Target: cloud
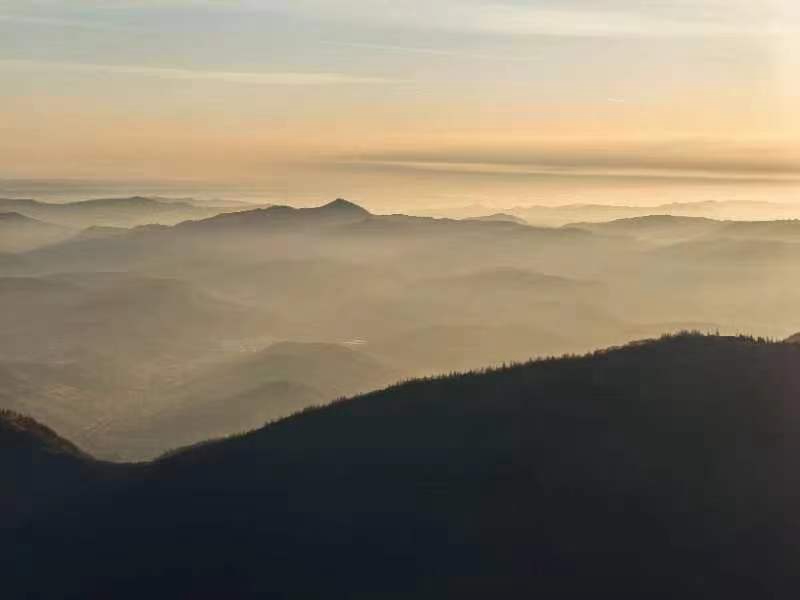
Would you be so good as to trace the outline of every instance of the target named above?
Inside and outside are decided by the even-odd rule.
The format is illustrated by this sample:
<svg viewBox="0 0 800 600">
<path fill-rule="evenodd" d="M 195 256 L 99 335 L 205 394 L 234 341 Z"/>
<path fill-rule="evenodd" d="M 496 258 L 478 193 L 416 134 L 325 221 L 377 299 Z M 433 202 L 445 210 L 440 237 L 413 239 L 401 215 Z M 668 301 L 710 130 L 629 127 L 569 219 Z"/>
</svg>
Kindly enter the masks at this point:
<svg viewBox="0 0 800 600">
<path fill-rule="evenodd" d="M 80 74 L 111 75 L 128 75 L 175 80 L 200 81 L 213 81 L 240 84 L 297 86 L 363 84 L 381 84 L 394 83 L 398 81 L 385 78 L 360 76 L 333 72 L 255 72 L 215 71 L 128 65 L 111 65 L 71 63 L 29 60 L 0 60 L 0 69 L 9 69 L 26 72 L 33 70 L 52 70 Z"/>
<path fill-rule="evenodd" d="M 270 10 L 310 17 L 387 27 L 443 30 L 459 33 L 517 36 L 533 35 L 563 37 L 662 37 L 797 34 L 800 29 L 800 10 L 786 0 L 771 0 L 755 9 L 743 1 L 731 0 L 723 4 L 716 0 L 696 0 L 692 2 L 646 3 L 636 0 L 575 0 L 558 4 L 547 2 L 495 2 L 479 0 L 403 0 L 340 0 L 335 3 L 323 0 L 273 0 L 267 4 Z M 238 4 L 253 10 L 265 5 L 252 1 Z"/>
<path fill-rule="evenodd" d="M 37 27 L 60 28 L 71 28 L 101 30 L 121 30 L 126 28 L 105 23 L 87 20 L 63 18 L 55 18 L 26 15 L 22 15 L 0 14 L 0 25 L 5 23 L 11 25 L 28 25 Z"/>
<path fill-rule="evenodd" d="M 557 3 L 538 0 L 433 0 L 224 0 L 73 0 L 65 7 L 62 0 L 41 0 L 34 5 L 40 12 L 30 12 L 30 1 L 9 0 L 4 4 L 17 12 L 3 18 L 22 22 L 80 27 L 81 19 L 66 10 L 82 10 L 114 19 L 115 13 L 133 14 L 140 11 L 153 15 L 160 9 L 177 9 L 189 11 L 233 11 L 240 15 L 260 16 L 282 14 L 307 19 L 345 23 L 349 25 L 444 31 L 459 33 L 514 36 L 595 37 L 649 37 L 787 35 L 800 33 L 800 11 L 795 0 L 767 0 L 757 3 L 747 0 L 671 0 L 667 2 L 644 2 L 640 0 L 563 0 Z M 58 8 L 64 19 L 51 18 L 41 8 Z"/>
<path fill-rule="evenodd" d="M 600 175 L 771 181 L 797 181 L 800 177 L 800 155 L 795 148 L 780 142 L 751 143 L 695 139 L 655 143 L 638 142 L 599 144 L 595 142 L 568 144 L 554 142 L 524 147 L 449 148 L 425 151 L 387 151 L 353 157 L 342 157 L 342 163 L 368 168 L 384 168 L 410 170 L 514 175 L 531 174 L 594 176 Z"/>
<path fill-rule="evenodd" d="M 320 44 L 331 46 L 364 50 L 373 50 L 381 52 L 386 52 L 460 58 L 475 60 L 483 60 L 507 62 L 542 62 L 545 58 L 537 56 L 521 56 L 478 53 L 474 52 L 433 48 L 354 42 L 345 42 L 323 41 Z"/>
</svg>

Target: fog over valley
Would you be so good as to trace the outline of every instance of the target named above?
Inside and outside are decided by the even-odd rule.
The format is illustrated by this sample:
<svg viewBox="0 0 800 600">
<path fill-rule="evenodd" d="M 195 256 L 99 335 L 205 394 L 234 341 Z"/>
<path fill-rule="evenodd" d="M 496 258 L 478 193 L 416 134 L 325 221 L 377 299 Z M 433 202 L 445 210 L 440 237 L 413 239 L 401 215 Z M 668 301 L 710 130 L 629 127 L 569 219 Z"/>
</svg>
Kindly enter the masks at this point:
<svg viewBox="0 0 800 600">
<path fill-rule="evenodd" d="M 0 366 L 2 406 L 37 418 L 99 457 L 140 461 L 184 445 L 248 430 L 303 409 L 407 379 L 590 350 L 680 330 L 729 333 L 750 332 L 781 340 L 799 331 L 797 278 L 800 273 L 800 221 L 733 221 L 697 216 L 652 215 L 551 226 L 528 226 L 522 219 L 490 214 L 460 219 L 374 214 L 345 199 L 310 208 L 275 206 L 220 212 L 196 202 L 133 197 L 56 205 L 34 201 L 4 203 L 27 213 L 7 213 L 1 224 L 9 233 L 0 267 Z M 597 218 L 598 207 L 567 207 L 569 217 Z M 198 217 L 175 225 L 176 210 Z"/>
</svg>

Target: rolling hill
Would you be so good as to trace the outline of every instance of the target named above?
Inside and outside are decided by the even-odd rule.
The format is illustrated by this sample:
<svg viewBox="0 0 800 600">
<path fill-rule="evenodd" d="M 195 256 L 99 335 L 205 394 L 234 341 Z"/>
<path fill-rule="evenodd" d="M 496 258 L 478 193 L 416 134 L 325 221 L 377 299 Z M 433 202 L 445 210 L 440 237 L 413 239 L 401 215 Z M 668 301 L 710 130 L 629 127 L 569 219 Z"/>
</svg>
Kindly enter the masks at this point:
<svg viewBox="0 0 800 600">
<path fill-rule="evenodd" d="M 16 253 L 29 251 L 39 247 L 57 243 L 69 238 L 75 233 L 72 229 L 37 220 L 15 212 L 0 212 L 0 252 L 7 253 Z"/>
<path fill-rule="evenodd" d="M 243 436 L 189 448 L 120 475 L 126 485 L 95 487 L 68 502 L 69 509 L 39 512 L 0 541 L 0 557 L 8 567 L 3 586 L 7 598 L 31 595 L 88 598 L 191 597 L 264 598 L 488 598 L 790 598 L 798 593 L 797 506 L 800 483 L 795 457 L 800 445 L 800 347 L 793 344 L 686 334 L 583 356 L 535 362 L 497 370 L 412 382 L 300 414 Z M 33 476 L 47 479 L 47 473 L 22 457 Z"/>
</svg>

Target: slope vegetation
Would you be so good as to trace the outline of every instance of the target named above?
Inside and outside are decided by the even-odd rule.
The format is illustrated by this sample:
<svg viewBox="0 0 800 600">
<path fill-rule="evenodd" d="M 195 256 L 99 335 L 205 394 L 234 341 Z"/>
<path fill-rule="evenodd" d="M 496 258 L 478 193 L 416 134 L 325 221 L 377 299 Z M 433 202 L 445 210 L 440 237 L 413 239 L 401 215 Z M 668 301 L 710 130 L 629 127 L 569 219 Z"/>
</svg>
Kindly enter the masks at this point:
<svg viewBox="0 0 800 600">
<path fill-rule="evenodd" d="M 409 383 L 298 415 L 244 436 L 186 449 L 134 472 L 123 491 L 94 493 L 68 511 L 43 517 L 13 535 L 16 543 L 4 558 L 12 568 L 5 588 L 62 597 L 390 598 L 585 598 L 787 598 L 796 596 L 799 476 L 796 465 L 800 441 L 800 346 L 738 338 L 681 335 L 581 357 L 535 362 L 498 370 Z"/>
</svg>

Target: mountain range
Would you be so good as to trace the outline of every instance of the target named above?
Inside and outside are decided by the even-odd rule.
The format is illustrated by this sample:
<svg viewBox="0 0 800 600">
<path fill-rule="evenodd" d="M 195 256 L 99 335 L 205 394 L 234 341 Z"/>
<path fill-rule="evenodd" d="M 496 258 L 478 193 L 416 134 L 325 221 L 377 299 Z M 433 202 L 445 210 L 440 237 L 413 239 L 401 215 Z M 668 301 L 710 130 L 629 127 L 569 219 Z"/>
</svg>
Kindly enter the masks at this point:
<svg viewBox="0 0 800 600">
<path fill-rule="evenodd" d="M 504 220 L 462 220 L 375 214 L 342 199 L 314 208 L 270 207 L 222 214 L 172 225 L 151 225 L 128 228 L 98 226 L 72 231 L 67 239 L 28 251 L 0 255 L 0 407 L 42 420 L 102 459 L 147 460 L 175 446 L 252 429 L 292 412 L 408 378 L 487 367 L 538 357 L 575 353 L 684 329 L 729 333 L 749 331 L 781 339 L 800 329 L 800 292 L 794 283 L 800 275 L 798 221 L 742 222 L 657 215 L 598 224 L 580 223 L 557 228 L 529 226 Z M 343 381 L 301 375 L 315 370 L 321 355 L 340 371 Z M 292 362 L 275 354 L 279 348 L 292 349 Z"/>
<path fill-rule="evenodd" d="M 190 199 L 173 200 L 157 197 L 131 196 L 131 197 L 95 199 L 63 203 L 50 203 L 29 199 L 0 198 L 0 212 L 15 212 L 31 218 L 74 228 L 82 228 L 99 225 L 104 226 L 130 227 L 151 224 L 174 224 L 184 220 L 210 217 L 220 213 L 247 208 L 254 208 L 252 204 L 232 204 L 222 201 L 219 206 Z"/>
<path fill-rule="evenodd" d="M 712 201 L 678 202 L 654 205 L 637 206 L 613 204 L 567 204 L 551 206 L 541 205 L 520 205 L 499 209 L 501 213 L 511 215 L 533 225 L 559 227 L 570 223 L 583 221 L 596 223 L 619 219 L 633 218 L 654 215 L 666 215 L 682 217 L 700 217 L 721 220 L 763 220 L 796 219 L 800 218 L 800 208 L 790 203 L 728 200 L 730 201 Z M 424 210 L 419 213 L 427 216 L 457 218 L 474 218 L 497 213 L 499 208 L 477 204 L 463 207 L 448 207 Z"/>
</svg>

